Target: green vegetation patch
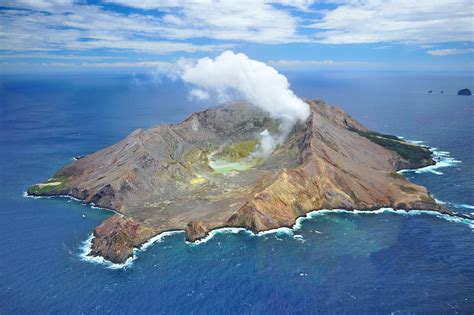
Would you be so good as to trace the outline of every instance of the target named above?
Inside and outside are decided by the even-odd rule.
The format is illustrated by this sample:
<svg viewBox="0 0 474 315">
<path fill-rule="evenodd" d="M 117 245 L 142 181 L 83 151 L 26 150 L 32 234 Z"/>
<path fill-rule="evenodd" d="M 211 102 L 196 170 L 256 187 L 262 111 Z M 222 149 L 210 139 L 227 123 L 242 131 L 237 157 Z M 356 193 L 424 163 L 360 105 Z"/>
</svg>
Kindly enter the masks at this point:
<svg viewBox="0 0 474 315">
<path fill-rule="evenodd" d="M 400 137 L 399 139 L 397 136 L 379 133 L 374 131 L 365 131 L 359 130 L 355 128 L 350 128 L 350 131 L 355 132 L 363 136 L 368 138 L 373 137 L 379 137 L 397 141 L 400 141 Z"/>
<path fill-rule="evenodd" d="M 225 147 L 215 154 L 215 158 L 232 162 L 236 162 L 244 158 L 247 158 L 251 153 L 255 151 L 256 148 L 259 143 L 259 140 L 253 139 L 252 140 L 248 140 L 237 142 Z"/>
<path fill-rule="evenodd" d="M 421 162 L 422 160 L 431 159 L 431 151 L 426 148 L 419 146 L 413 145 L 401 140 L 397 136 L 382 134 L 377 132 L 369 131 L 362 131 L 354 128 L 350 128 L 349 130 L 357 133 L 362 136 L 367 138 L 373 142 L 395 152 L 405 159 L 410 161 L 417 162 Z"/>
<path fill-rule="evenodd" d="M 61 189 L 65 188 L 67 179 L 67 177 L 63 176 L 58 176 L 50 179 L 44 183 L 37 184 L 32 186 L 28 188 L 28 192 L 29 194 L 38 195 L 45 195 L 54 193 L 61 190 Z"/>
<path fill-rule="evenodd" d="M 395 172 L 390 172 L 389 175 L 394 178 L 404 180 L 406 180 L 405 176 L 402 175 L 402 174 Z"/>
<path fill-rule="evenodd" d="M 416 193 L 418 190 L 413 187 L 409 186 L 401 185 L 399 185 L 399 188 L 403 191 L 407 193 L 413 194 L 411 193 Z"/>
</svg>

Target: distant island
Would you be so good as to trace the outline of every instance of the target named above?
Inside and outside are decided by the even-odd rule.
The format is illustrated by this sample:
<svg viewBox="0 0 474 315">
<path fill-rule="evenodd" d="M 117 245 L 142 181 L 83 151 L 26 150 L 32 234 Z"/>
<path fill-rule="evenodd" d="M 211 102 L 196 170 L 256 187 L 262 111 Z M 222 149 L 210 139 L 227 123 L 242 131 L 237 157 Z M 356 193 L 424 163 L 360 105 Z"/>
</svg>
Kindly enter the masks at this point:
<svg viewBox="0 0 474 315">
<path fill-rule="evenodd" d="M 460 90 L 459 90 L 457 94 L 459 95 L 468 96 L 472 95 L 471 91 L 469 90 L 471 89 L 465 88 Z"/>
<path fill-rule="evenodd" d="M 429 148 L 412 144 L 393 136 L 371 131 L 338 108 L 330 106 L 320 100 L 306 100 L 310 108 L 310 116 L 305 122 L 296 124 L 287 138 L 266 157 L 254 154 L 262 144 L 260 138 L 261 133 L 275 133 L 278 123 L 266 113 L 246 103 L 236 103 L 215 107 L 193 114 L 181 123 L 160 125 L 146 130 L 138 129 L 118 143 L 92 154 L 77 159 L 57 172 L 50 180 L 30 187 L 27 194 L 37 196 L 53 196 L 66 195 L 118 212 L 95 228 L 90 255 L 101 256 L 114 263 L 123 263 L 134 254 L 132 250 L 163 231 L 184 230 L 187 241 L 194 242 L 208 235 L 211 230 L 222 227 L 241 227 L 257 232 L 283 227 L 291 227 L 297 218 L 313 210 L 327 209 L 370 210 L 388 207 L 399 209 L 423 209 L 453 214 L 450 210 L 436 203 L 426 188 L 412 183 L 396 171 L 403 169 L 413 169 L 435 164 Z"/>
</svg>

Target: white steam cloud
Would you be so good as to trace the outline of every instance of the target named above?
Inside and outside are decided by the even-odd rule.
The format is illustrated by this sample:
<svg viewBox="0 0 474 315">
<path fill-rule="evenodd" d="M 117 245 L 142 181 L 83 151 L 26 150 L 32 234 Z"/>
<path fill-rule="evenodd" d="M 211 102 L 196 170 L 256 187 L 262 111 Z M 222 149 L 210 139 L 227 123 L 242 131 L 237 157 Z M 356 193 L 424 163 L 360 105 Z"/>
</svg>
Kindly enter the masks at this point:
<svg viewBox="0 0 474 315">
<path fill-rule="evenodd" d="M 199 94 L 208 96 L 211 92 L 223 100 L 230 100 L 229 95 L 234 95 L 247 101 L 251 104 L 270 114 L 275 119 L 280 121 L 278 135 L 272 135 L 266 130 L 261 133 L 261 142 L 257 153 L 263 155 L 270 154 L 274 147 L 284 141 L 294 125 L 298 122 L 304 122 L 310 114 L 309 106 L 295 95 L 289 88 L 289 83 L 285 76 L 281 75 L 278 71 L 262 62 L 250 59 L 244 54 L 240 53 L 236 54 L 231 51 L 226 51 L 214 59 L 206 58 L 199 59 L 196 63 L 190 63 L 182 62 L 180 76 L 181 80 L 199 87 Z M 190 92 L 194 98 L 199 98 L 196 88 Z"/>
</svg>

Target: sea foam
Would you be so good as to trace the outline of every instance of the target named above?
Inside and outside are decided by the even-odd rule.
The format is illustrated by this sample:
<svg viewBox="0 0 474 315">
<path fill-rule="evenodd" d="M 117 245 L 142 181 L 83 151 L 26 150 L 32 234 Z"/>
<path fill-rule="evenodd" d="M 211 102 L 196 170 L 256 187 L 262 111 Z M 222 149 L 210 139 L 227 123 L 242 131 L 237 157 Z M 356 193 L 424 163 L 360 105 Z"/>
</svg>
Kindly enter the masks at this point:
<svg viewBox="0 0 474 315">
<path fill-rule="evenodd" d="M 190 242 L 186 241 L 186 245 L 187 244 L 191 246 L 195 246 L 200 245 L 206 243 L 210 240 L 215 236 L 221 234 L 237 234 L 242 232 L 254 237 L 261 237 L 269 235 L 285 235 L 293 237 L 293 228 L 283 227 L 267 230 L 256 233 L 250 230 L 244 228 L 238 227 L 223 227 L 211 230 L 207 236 L 201 239 L 194 242 Z"/>
<path fill-rule="evenodd" d="M 298 241 L 304 241 L 303 235 L 294 233 L 302 229 L 303 222 L 330 214 L 339 214 L 372 215 L 386 213 L 391 213 L 406 216 L 431 215 L 450 222 L 465 224 L 474 230 L 474 220 L 441 213 L 436 211 L 422 210 L 398 210 L 391 208 L 382 208 L 375 210 L 353 210 L 335 209 L 331 210 L 327 209 L 313 211 L 308 213 L 304 217 L 299 217 L 291 228 L 283 227 L 255 233 L 244 228 L 228 227 L 224 227 L 212 230 L 207 236 L 195 242 L 185 242 L 190 246 L 197 246 L 209 242 L 215 236 L 219 234 L 236 234 L 242 232 L 253 237 L 259 237 L 271 235 L 288 235 Z M 101 257 L 97 257 L 89 256 L 92 244 L 93 233 L 82 244 L 79 255 L 81 260 L 96 264 L 102 265 L 110 269 L 123 269 L 130 268 L 140 253 L 145 251 L 151 246 L 157 243 L 163 242 L 166 237 L 177 234 L 184 234 L 184 230 L 175 230 L 161 233 L 152 238 L 138 248 L 133 249 L 133 257 L 130 257 L 124 264 L 115 264 Z"/>
<path fill-rule="evenodd" d="M 451 157 L 450 152 L 438 150 L 437 148 L 432 147 L 430 149 L 433 155 L 433 158 L 436 164 L 416 169 L 406 169 L 398 171 L 398 173 L 406 173 L 410 172 L 419 174 L 424 173 L 432 173 L 438 175 L 443 175 L 443 172 L 439 171 L 439 169 L 449 167 L 455 166 L 461 163 L 461 161 L 454 159 L 456 158 Z M 419 144 L 423 143 L 421 141 L 406 140 L 409 142 L 415 144 Z"/>
<path fill-rule="evenodd" d="M 91 251 L 93 236 L 92 232 L 89 237 L 83 242 L 81 246 L 79 255 L 80 259 L 86 262 L 102 265 L 110 269 L 125 269 L 131 267 L 133 262 L 137 257 L 135 254 L 131 257 L 126 260 L 123 264 L 119 264 L 113 263 L 100 256 L 90 256 L 89 254 Z"/>
<path fill-rule="evenodd" d="M 221 228 L 215 229 L 210 231 L 207 236 L 194 242 L 190 242 L 186 241 L 186 245 L 187 244 L 191 246 L 194 246 L 206 243 L 210 240 L 215 236 L 219 234 L 236 234 L 240 232 L 249 233 L 247 234 L 253 235 L 255 234 L 251 231 L 244 228 L 227 227 L 223 227 Z"/>
<path fill-rule="evenodd" d="M 474 206 L 472 205 L 467 204 L 463 204 L 449 203 L 453 206 L 457 208 L 473 209 L 474 209 Z"/>
<path fill-rule="evenodd" d="M 435 211 L 421 210 L 412 210 L 408 211 L 389 208 L 381 208 L 376 210 L 353 210 L 335 209 L 331 210 L 327 209 L 311 211 L 304 216 L 297 218 L 294 225 L 290 228 L 284 227 L 263 231 L 256 233 L 244 228 L 232 227 L 224 227 L 212 230 L 207 236 L 195 242 L 185 242 L 191 246 L 197 246 L 208 242 L 215 236 L 219 234 L 236 234 L 242 232 L 254 237 L 259 237 L 271 235 L 285 235 L 290 236 L 299 241 L 303 241 L 303 235 L 293 233 L 302 229 L 303 222 L 332 213 L 356 214 L 363 214 L 367 215 L 385 213 L 392 213 L 405 216 L 414 215 L 432 215 L 444 220 L 452 222 L 466 224 L 472 229 L 474 229 L 474 220 L 453 216 Z M 97 257 L 89 256 L 92 244 L 93 233 L 82 244 L 79 255 L 82 260 L 92 263 L 102 265 L 110 269 L 123 269 L 131 267 L 136 259 L 139 253 L 147 250 L 152 244 L 163 242 L 164 238 L 171 235 L 184 233 L 184 230 L 175 230 L 161 233 L 150 239 L 139 247 L 133 250 L 133 257 L 130 257 L 124 264 L 115 264 L 101 257 Z M 400 170 L 399 173 L 411 172 L 418 173 L 424 173 L 429 172 L 438 175 L 444 174 L 437 169 L 458 165 L 462 162 L 451 157 L 449 152 L 445 151 L 441 151 L 436 148 L 430 148 L 437 164 L 417 169 L 412 169 Z M 80 202 L 81 200 L 67 195 L 53 196 L 32 196 L 24 192 L 23 196 L 29 198 L 52 198 L 57 197 L 68 198 Z M 466 204 L 457 204 L 436 200 L 438 203 L 451 205 L 458 208 L 474 209 L 474 206 Z M 424 141 L 408 140 L 408 142 L 419 145 Z M 91 208 L 109 210 L 111 209 L 101 208 L 93 204 L 90 204 Z"/>
<path fill-rule="evenodd" d="M 165 238 L 173 235 L 180 234 L 184 234 L 184 230 L 172 230 L 174 231 L 169 231 L 163 232 L 155 236 L 146 242 L 142 244 L 139 248 L 134 249 L 134 254 L 140 252 L 142 252 L 146 250 L 151 246 L 156 243 L 160 243 L 164 241 Z"/>
<path fill-rule="evenodd" d="M 447 205 L 458 209 L 468 209 L 473 210 L 474 208 L 474 206 L 469 204 L 459 203 L 447 202 L 440 200 L 436 198 L 433 199 L 439 204 Z"/>
<path fill-rule="evenodd" d="M 252 236 L 256 237 L 270 235 L 280 235 L 282 234 L 290 236 L 297 240 L 301 240 L 304 236 L 294 233 L 302 229 L 303 222 L 325 215 L 337 213 L 344 214 L 353 214 L 357 215 L 361 214 L 366 215 L 370 215 L 386 213 L 392 213 L 405 216 L 432 215 L 444 220 L 457 223 L 467 224 L 470 228 L 474 229 L 474 220 L 453 216 L 435 211 L 425 210 L 409 210 L 409 211 L 390 208 L 382 208 L 374 210 L 353 210 L 335 209 L 331 210 L 327 209 L 311 211 L 304 216 L 297 219 L 294 225 L 290 228 L 285 227 L 263 231 L 258 233 L 255 233 L 249 230 L 242 228 L 224 227 L 213 230 L 204 238 L 195 242 L 185 242 L 190 245 L 195 246 L 205 243 L 212 239 L 215 235 L 222 234 L 235 234 L 240 232 L 244 232 Z"/>
<path fill-rule="evenodd" d="M 131 267 L 139 255 L 139 253 L 146 251 L 153 244 L 162 242 L 167 237 L 177 234 L 182 234 L 185 232 L 181 230 L 177 230 L 175 231 L 168 231 L 161 233 L 150 239 L 139 247 L 133 249 L 133 256 L 129 258 L 122 264 L 113 263 L 107 260 L 100 256 L 90 256 L 89 254 L 91 251 L 92 246 L 93 234 L 90 234 L 88 238 L 81 244 L 79 256 L 81 260 L 91 263 L 101 265 L 109 269 L 126 269 Z"/>
</svg>

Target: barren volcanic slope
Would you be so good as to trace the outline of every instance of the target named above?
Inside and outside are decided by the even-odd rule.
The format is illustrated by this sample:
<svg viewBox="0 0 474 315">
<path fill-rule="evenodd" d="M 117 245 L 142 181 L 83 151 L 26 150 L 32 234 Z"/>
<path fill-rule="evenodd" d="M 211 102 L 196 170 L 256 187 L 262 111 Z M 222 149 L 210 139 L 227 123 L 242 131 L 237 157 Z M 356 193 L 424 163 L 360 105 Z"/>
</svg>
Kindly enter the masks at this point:
<svg viewBox="0 0 474 315">
<path fill-rule="evenodd" d="M 434 164 L 429 149 L 404 142 L 395 137 L 372 132 L 339 109 L 318 101 L 307 101 L 312 113 L 304 124 L 296 125 L 284 143 L 279 145 L 266 159 L 253 154 L 259 145 L 260 133 L 265 130 L 275 133 L 279 124 L 265 113 L 245 103 L 239 103 L 211 108 L 205 111 L 193 114 L 182 123 L 173 125 L 162 125 L 146 130 L 137 130 L 119 143 L 82 158 L 61 169 L 46 183 L 34 185 L 27 190 L 30 195 L 69 195 L 99 206 L 115 210 L 121 214 L 112 216 L 95 229 L 91 255 L 100 255 L 113 262 L 122 263 L 133 254 L 133 249 L 159 233 L 168 230 L 185 230 L 187 240 L 194 241 L 207 235 L 210 230 L 221 226 L 244 227 L 255 232 L 286 226 L 292 226 L 297 218 L 312 210 L 325 209 L 374 209 L 384 207 L 400 209 L 429 209 L 449 213 L 450 211 L 436 204 L 425 188 L 414 184 L 395 172 L 405 168 L 415 168 Z"/>
</svg>

